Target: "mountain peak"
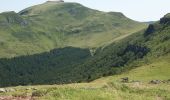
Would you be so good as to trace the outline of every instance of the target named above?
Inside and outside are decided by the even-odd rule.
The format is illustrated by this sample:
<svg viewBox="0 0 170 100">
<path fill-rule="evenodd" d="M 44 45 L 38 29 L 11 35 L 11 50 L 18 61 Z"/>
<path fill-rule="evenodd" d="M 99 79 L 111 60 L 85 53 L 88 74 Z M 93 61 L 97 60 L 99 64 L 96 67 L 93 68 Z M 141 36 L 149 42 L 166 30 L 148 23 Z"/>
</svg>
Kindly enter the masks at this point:
<svg viewBox="0 0 170 100">
<path fill-rule="evenodd" d="M 64 2 L 64 0 L 48 0 L 47 2 L 60 3 Z"/>
</svg>

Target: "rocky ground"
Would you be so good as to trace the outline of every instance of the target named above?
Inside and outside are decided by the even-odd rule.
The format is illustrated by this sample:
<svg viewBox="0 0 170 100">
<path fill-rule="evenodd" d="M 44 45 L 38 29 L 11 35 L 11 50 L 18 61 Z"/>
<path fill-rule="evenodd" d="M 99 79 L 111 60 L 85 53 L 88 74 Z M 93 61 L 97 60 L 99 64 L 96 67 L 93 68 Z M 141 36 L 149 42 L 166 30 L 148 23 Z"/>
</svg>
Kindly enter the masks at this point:
<svg viewBox="0 0 170 100">
<path fill-rule="evenodd" d="M 20 97 L 8 96 L 0 96 L 0 100 L 34 100 L 34 98 L 30 96 L 24 97 Z"/>
</svg>

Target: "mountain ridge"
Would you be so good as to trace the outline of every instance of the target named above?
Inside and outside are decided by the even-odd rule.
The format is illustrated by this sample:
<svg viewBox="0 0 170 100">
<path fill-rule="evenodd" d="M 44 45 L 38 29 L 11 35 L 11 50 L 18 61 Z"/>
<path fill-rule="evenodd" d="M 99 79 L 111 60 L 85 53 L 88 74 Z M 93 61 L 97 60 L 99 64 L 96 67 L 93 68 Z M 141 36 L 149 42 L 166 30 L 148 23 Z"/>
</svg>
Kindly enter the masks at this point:
<svg viewBox="0 0 170 100">
<path fill-rule="evenodd" d="M 0 14 L 0 20 L 4 21 L 4 19 L 7 21 L 1 22 L 0 35 L 4 38 L 0 40 L 2 45 L 0 52 L 1 58 L 7 57 L 8 58 L 17 56 L 28 55 L 45 52 L 57 48 L 61 48 L 69 46 L 85 48 L 97 48 L 101 46 L 106 45 L 116 38 L 121 36 L 130 34 L 142 29 L 148 25 L 134 21 L 126 17 L 120 13 L 112 13 L 112 14 L 91 9 L 85 7 L 80 4 L 76 3 L 44 3 L 39 5 L 38 5 L 27 8 L 18 13 L 10 12 L 5 14 L 7 17 L 5 18 L 3 17 L 4 13 Z M 6 20 L 8 16 L 13 23 L 11 24 Z M 2 27 L 6 27 L 5 31 Z"/>
</svg>

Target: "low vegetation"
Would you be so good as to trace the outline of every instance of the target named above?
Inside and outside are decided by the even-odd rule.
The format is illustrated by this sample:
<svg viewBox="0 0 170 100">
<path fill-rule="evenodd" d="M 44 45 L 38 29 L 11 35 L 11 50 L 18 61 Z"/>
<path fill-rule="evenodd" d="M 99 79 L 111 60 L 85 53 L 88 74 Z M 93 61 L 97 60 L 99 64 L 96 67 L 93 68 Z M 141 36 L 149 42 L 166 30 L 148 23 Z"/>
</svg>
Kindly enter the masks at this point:
<svg viewBox="0 0 170 100">
<path fill-rule="evenodd" d="M 74 100 L 137 100 L 168 100 L 170 99 L 170 88 L 169 83 L 151 84 L 149 83 L 150 81 L 155 79 L 160 80 L 168 80 L 170 75 L 169 70 L 170 72 L 169 64 L 170 56 L 167 56 L 153 61 L 153 63 L 147 65 L 144 65 L 122 74 L 106 77 L 101 78 L 89 83 L 76 83 L 65 85 L 48 85 L 26 86 L 10 87 L 6 89 L 12 88 L 16 91 L 0 93 L 0 98 L 7 98 L 11 97 L 16 98 L 31 98 L 37 100 L 61 100 L 65 99 Z M 129 82 L 127 83 L 122 83 L 120 78 L 124 78 L 122 77 L 129 77 Z M 162 60 L 165 59 L 167 60 Z"/>
<path fill-rule="evenodd" d="M 165 55 L 169 54 L 170 50 L 169 34 L 170 28 L 166 23 L 162 24 L 158 22 L 154 24 L 146 30 L 136 33 L 124 39 L 111 44 L 103 48 L 99 48 L 92 54 L 89 49 L 77 49 L 72 47 L 68 48 L 61 49 L 57 49 L 50 52 L 44 53 L 28 56 L 19 57 L 8 59 L 1 59 L 0 62 L 1 75 L 0 79 L 4 81 L 0 81 L 0 85 L 3 86 L 29 85 L 42 84 L 61 84 L 83 82 L 87 82 L 92 81 L 98 78 L 105 76 L 117 74 L 127 71 L 135 67 L 139 67 L 143 64 L 149 64 L 153 59 L 161 57 Z M 155 31 L 148 31 L 153 29 Z"/>
<path fill-rule="evenodd" d="M 25 55 L 30 55 L 44 52 L 49 51 L 53 49 L 66 47 L 70 46 L 75 47 L 87 48 L 91 49 L 92 48 L 96 48 L 109 43 L 114 39 L 125 35 L 126 36 L 138 31 L 146 27 L 148 25 L 134 21 L 126 17 L 122 14 L 117 12 L 108 13 L 90 9 L 79 4 L 75 3 L 55 3 L 47 2 L 42 4 L 27 8 L 18 13 L 12 12 L 6 12 L 0 14 L 0 54 L 0 58 L 8 58 Z"/>
</svg>

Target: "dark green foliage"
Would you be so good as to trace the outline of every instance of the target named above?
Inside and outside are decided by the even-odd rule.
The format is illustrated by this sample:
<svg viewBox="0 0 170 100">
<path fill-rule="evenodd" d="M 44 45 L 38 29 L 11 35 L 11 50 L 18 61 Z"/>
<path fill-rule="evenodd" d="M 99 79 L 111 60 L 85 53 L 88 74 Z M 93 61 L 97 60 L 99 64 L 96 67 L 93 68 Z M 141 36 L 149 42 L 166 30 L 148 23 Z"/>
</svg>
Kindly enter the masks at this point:
<svg viewBox="0 0 170 100">
<path fill-rule="evenodd" d="M 144 36 L 146 36 L 153 33 L 155 30 L 154 25 L 150 24 L 146 31 L 145 32 Z"/>
<path fill-rule="evenodd" d="M 170 24 L 170 14 L 165 15 L 163 18 L 160 19 L 160 24 Z"/>
<path fill-rule="evenodd" d="M 30 56 L 26 56 L 18 57 L 10 59 L 1 59 L 0 62 L 0 85 L 2 86 L 19 85 L 38 84 L 52 84 L 56 83 L 55 80 L 58 83 L 65 79 L 62 79 L 65 73 L 69 73 L 70 69 L 72 69 L 71 65 L 72 66 L 77 63 L 81 63 L 91 56 L 89 50 L 87 49 L 74 48 L 70 47 L 65 47 L 67 48 L 53 50 L 49 52 L 44 53 Z"/>
</svg>

